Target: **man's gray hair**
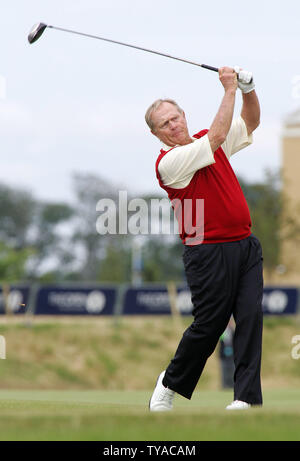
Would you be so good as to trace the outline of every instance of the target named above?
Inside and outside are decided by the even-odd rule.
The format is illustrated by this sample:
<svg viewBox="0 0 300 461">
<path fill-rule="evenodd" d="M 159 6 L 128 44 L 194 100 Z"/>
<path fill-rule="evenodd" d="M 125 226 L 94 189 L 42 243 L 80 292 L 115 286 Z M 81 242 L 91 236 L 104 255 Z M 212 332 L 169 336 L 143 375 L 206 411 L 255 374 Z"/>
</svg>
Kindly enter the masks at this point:
<svg viewBox="0 0 300 461">
<path fill-rule="evenodd" d="M 153 112 L 159 108 L 162 103 L 166 102 L 174 105 L 180 113 L 183 113 L 183 111 L 178 104 L 174 100 L 170 99 L 159 99 L 155 101 L 154 101 L 147 110 L 145 116 L 145 120 L 151 131 L 154 131 L 154 124 L 152 120 L 152 116 Z"/>
</svg>

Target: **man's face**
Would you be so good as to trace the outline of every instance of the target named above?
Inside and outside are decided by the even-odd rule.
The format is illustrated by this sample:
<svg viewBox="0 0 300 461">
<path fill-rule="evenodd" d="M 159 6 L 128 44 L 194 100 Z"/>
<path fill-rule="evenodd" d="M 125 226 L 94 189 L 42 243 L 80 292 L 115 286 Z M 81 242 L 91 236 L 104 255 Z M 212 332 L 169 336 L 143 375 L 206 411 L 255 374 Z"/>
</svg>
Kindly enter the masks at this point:
<svg viewBox="0 0 300 461">
<path fill-rule="evenodd" d="M 184 112 L 179 112 L 175 105 L 167 102 L 163 102 L 152 114 L 152 120 L 154 124 L 154 128 L 152 133 L 160 139 L 160 141 L 168 146 L 172 147 L 176 145 L 184 145 L 189 143 L 192 141 L 189 135 L 185 116 Z"/>
</svg>

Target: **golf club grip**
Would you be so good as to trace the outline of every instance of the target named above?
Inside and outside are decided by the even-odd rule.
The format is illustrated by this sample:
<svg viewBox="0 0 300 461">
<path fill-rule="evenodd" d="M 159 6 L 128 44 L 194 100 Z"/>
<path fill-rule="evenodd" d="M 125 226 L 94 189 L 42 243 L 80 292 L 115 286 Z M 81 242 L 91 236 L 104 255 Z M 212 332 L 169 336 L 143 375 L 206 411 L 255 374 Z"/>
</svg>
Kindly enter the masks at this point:
<svg viewBox="0 0 300 461">
<path fill-rule="evenodd" d="M 201 67 L 205 68 L 209 70 L 211 70 L 217 72 L 218 72 L 218 68 L 204 64 L 201 64 Z M 250 83 L 248 84 L 252 83 L 253 79 L 253 77 L 251 77 L 251 79 L 246 83 Z M 238 80 L 239 78 L 239 74 L 237 74 L 238 76 Z"/>
<path fill-rule="evenodd" d="M 218 72 L 218 68 L 208 65 L 204 64 L 201 64 L 201 67 L 205 68 L 212 71 Z"/>
</svg>

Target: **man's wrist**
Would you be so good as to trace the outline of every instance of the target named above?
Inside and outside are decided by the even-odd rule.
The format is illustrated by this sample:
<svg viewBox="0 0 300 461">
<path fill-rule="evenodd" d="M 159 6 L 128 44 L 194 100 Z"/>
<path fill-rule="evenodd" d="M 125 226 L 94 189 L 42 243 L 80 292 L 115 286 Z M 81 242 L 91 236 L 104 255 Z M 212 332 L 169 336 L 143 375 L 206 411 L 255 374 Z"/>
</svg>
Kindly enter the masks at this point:
<svg viewBox="0 0 300 461">
<path fill-rule="evenodd" d="M 229 96 L 235 96 L 236 93 L 236 89 L 238 88 L 228 88 L 226 89 L 225 90 L 225 94 L 227 94 Z"/>
<path fill-rule="evenodd" d="M 254 91 L 255 87 L 255 85 L 253 81 L 251 83 L 247 84 L 239 83 L 239 87 L 243 95 L 248 94 L 249 94 Z"/>
<path fill-rule="evenodd" d="M 249 99 L 253 97 L 254 95 L 256 96 L 255 88 L 254 88 L 249 92 L 241 92 L 242 94 L 242 98 L 245 99 Z"/>
</svg>

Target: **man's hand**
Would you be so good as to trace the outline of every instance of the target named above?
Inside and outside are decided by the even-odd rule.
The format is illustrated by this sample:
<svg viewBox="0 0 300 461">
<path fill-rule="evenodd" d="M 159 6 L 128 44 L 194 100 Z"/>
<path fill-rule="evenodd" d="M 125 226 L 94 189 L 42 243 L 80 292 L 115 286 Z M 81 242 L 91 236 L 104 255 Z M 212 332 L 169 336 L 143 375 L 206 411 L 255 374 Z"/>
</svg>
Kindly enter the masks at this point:
<svg viewBox="0 0 300 461">
<path fill-rule="evenodd" d="M 239 75 L 238 82 L 238 86 L 242 92 L 242 93 L 246 94 L 249 93 L 255 89 L 255 86 L 253 78 L 252 73 L 245 71 L 241 68 L 239 66 L 235 66 L 234 68 L 235 72 Z"/>
<path fill-rule="evenodd" d="M 223 67 L 219 69 L 219 78 L 224 88 L 225 92 L 228 91 L 233 90 L 231 91 L 236 91 L 238 85 L 237 76 L 237 75 L 234 69 L 229 67 Z"/>
</svg>

